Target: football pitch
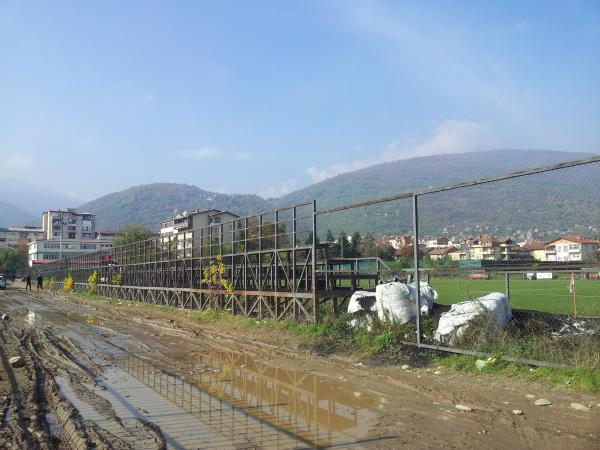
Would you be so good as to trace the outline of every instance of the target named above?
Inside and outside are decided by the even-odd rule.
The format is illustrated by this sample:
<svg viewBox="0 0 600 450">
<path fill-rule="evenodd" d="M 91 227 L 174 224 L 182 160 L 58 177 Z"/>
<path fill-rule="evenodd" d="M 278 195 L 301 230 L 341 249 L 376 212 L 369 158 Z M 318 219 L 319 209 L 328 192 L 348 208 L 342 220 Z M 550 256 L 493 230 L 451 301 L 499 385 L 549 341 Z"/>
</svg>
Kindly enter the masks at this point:
<svg viewBox="0 0 600 450">
<path fill-rule="evenodd" d="M 570 281 L 567 277 L 559 279 L 545 280 L 525 280 L 521 278 L 514 279 L 514 275 L 510 282 L 510 300 L 513 308 L 533 310 L 557 314 L 573 315 L 573 296 L 569 288 Z M 447 305 L 475 298 L 494 292 L 505 292 L 505 278 L 478 280 L 454 277 L 438 277 L 432 276 L 429 283 L 438 293 L 437 303 Z M 575 279 L 577 315 L 583 317 L 600 317 L 600 280 L 585 280 Z"/>
</svg>

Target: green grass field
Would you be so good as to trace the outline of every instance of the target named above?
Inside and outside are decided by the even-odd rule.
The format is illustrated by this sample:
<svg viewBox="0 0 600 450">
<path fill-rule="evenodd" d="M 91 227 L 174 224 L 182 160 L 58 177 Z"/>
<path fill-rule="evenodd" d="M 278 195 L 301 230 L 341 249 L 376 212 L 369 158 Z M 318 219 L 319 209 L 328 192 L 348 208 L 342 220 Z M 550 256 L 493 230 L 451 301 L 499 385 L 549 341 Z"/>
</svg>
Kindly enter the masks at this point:
<svg viewBox="0 0 600 450">
<path fill-rule="evenodd" d="M 510 300 L 514 308 L 540 311 L 558 314 L 573 315 L 573 297 L 569 290 L 569 279 L 541 280 L 525 280 L 512 278 L 510 282 Z M 431 285 L 439 294 L 438 303 L 447 305 L 482 296 L 492 292 L 505 292 L 505 278 L 482 280 L 473 280 L 466 278 L 440 278 L 432 277 L 430 281 Z M 583 317 L 600 317 L 600 280 L 576 280 L 577 306 L 577 315 Z"/>
</svg>

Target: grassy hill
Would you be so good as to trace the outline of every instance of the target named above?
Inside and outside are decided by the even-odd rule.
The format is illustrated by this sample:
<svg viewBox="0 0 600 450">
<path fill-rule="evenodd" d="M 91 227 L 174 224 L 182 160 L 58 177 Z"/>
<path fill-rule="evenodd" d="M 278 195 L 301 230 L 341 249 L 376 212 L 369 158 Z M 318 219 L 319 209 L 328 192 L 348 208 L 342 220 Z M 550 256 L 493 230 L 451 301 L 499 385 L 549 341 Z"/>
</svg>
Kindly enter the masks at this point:
<svg viewBox="0 0 600 450">
<path fill-rule="evenodd" d="M 422 233 L 456 235 L 460 233 L 473 235 L 479 233 L 519 236 L 537 228 L 539 238 L 565 232 L 590 235 L 589 226 L 600 227 L 600 196 L 593 194 L 600 189 L 600 163 L 594 165 L 500 183 L 421 197 L 420 220 Z M 379 164 L 360 170 L 340 175 L 289 194 L 277 200 L 277 204 L 288 204 L 316 198 L 318 209 L 330 208 L 354 202 L 500 175 L 522 170 L 591 156 L 590 154 L 536 150 L 499 150 L 493 151 L 431 156 Z M 402 234 L 412 230 L 412 206 L 409 199 L 320 216 L 318 220 L 319 233 L 322 237 L 327 229 L 353 231 L 373 231 L 379 234 Z"/>
</svg>

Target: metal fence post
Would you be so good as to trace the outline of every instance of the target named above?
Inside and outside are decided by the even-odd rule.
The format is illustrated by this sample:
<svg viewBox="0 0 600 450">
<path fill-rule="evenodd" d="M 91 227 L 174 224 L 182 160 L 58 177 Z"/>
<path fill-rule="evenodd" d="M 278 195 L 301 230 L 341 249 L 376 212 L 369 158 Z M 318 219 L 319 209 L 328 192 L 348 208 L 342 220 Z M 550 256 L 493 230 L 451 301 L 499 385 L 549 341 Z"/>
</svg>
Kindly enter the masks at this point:
<svg viewBox="0 0 600 450">
<path fill-rule="evenodd" d="M 418 197 L 415 193 L 413 196 L 413 246 L 414 268 L 414 273 L 416 312 L 416 333 L 417 345 L 421 345 L 422 327 L 420 313 L 420 286 L 419 263 L 419 249 L 418 242 L 419 238 L 418 231 Z"/>
<path fill-rule="evenodd" d="M 316 200 L 313 200 L 312 209 L 312 258 L 311 262 L 312 268 L 311 274 L 312 278 L 312 283 L 313 319 L 315 323 L 319 321 L 319 306 L 317 289 L 316 268 L 316 249 L 317 235 L 316 237 L 317 228 Z M 295 266 L 294 269 L 295 272 Z"/>
<path fill-rule="evenodd" d="M 509 272 L 505 272 L 505 292 L 510 304 L 510 274 Z"/>
</svg>

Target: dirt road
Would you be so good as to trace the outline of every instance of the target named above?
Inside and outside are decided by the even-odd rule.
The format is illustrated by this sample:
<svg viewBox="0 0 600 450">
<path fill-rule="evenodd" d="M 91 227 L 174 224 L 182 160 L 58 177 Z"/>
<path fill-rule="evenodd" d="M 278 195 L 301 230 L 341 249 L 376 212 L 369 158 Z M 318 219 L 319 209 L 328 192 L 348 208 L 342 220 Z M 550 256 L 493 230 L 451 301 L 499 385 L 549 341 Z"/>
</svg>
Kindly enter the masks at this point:
<svg viewBox="0 0 600 450">
<path fill-rule="evenodd" d="M 499 378 L 414 367 L 406 371 L 397 366 L 374 367 L 348 357 L 322 357 L 303 350 L 302 339 L 279 330 L 237 326 L 226 323 L 200 324 L 188 315 L 168 313 L 138 305 L 83 301 L 80 297 L 11 289 L 0 292 L 0 311 L 12 317 L 0 325 L 0 442 L 7 448 L 96 448 L 177 449 L 198 448 L 231 449 L 296 448 L 510 448 L 569 449 L 600 448 L 600 396 L 561 388 Z M 16 354 L 24 358 L 25 366 L 12 369 L 8 360 Z M 550 406 L 534 406 L 534 399 L 543 397 L 554 403 Z M 592 407 L 588 412 L 571 409 L 572 401 Z M 457 404 L 466 406 L 468 410 L 456 409 Z"/>
</svg>

